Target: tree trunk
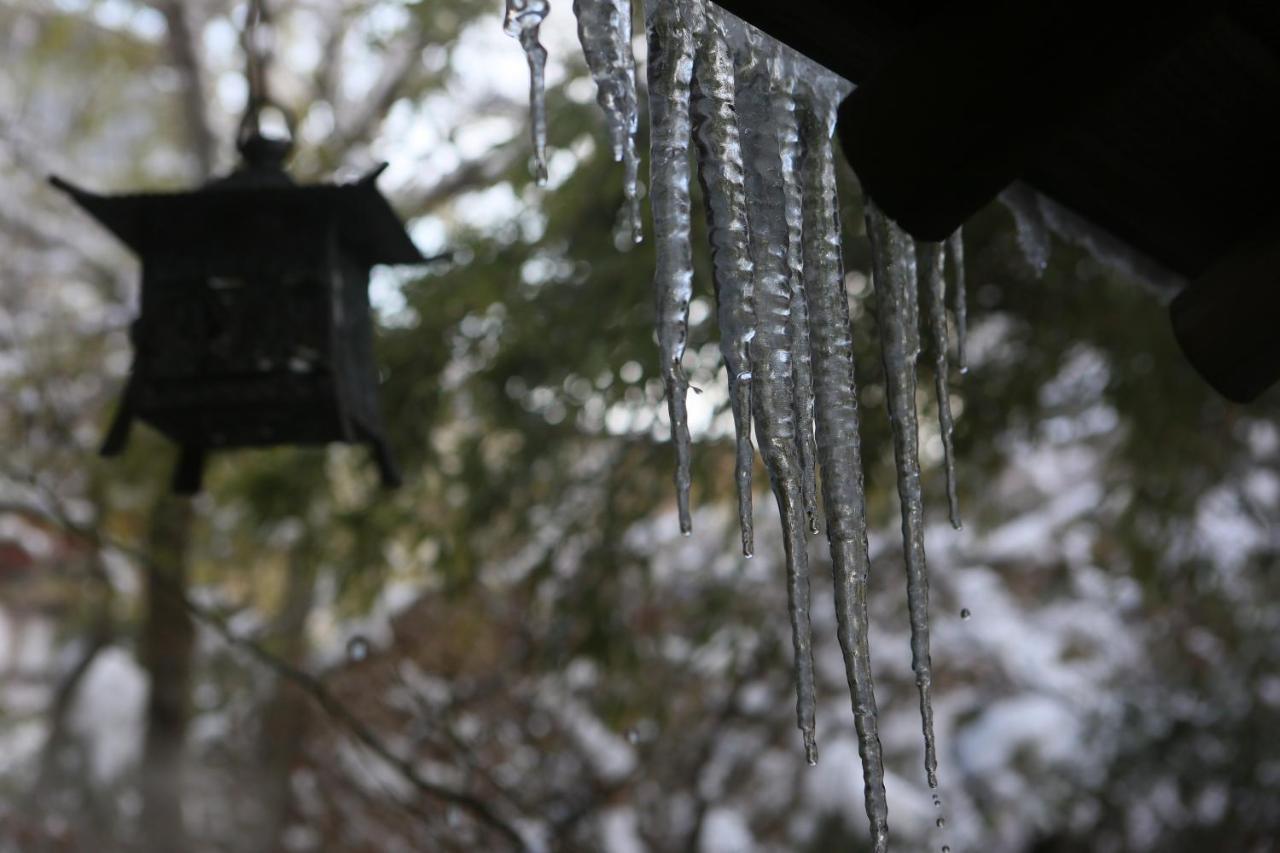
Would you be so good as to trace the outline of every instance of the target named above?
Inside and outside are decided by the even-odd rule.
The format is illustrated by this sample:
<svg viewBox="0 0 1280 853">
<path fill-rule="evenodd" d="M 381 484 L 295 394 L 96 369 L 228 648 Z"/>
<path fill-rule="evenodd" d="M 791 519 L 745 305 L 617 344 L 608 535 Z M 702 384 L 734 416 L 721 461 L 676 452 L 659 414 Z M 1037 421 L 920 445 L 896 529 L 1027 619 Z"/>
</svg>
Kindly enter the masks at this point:
<svg viewBox="0 0 1280 853">
<path fill-rule="evenodd" d="M 274 694 L 264 710 L 259 749 L 264 775 L 260 796 L 264 817 L 262 828 L 262 850 L 285 850 L 282 835 L 288 827 L 291 810 L 291 788 L 292 770 L 298 759 L 304 737 L 308 698 L 291 683 L 277 678 Z M 306 654 L 306 622 L 314 603 L 315 575 L 311 534 L 308 530 L 295 545 L 289 559 L 289 573 L 282 608 L 274 621 L 272 634 L 276 641 L 275 650 L 283 660 L 294 665 L 301 664 Z"/>
<path fill-rule="evenodd" d="M 182 812 L 182 756 L 188 719 L 194 626 L 184 604 L 193 513 L 190 499 L 163 493 L 153 507 L 149 533 L 145 623 L 141 643 L 143 662 L 150 678 L 142 772 L 144 848 L 158 853 L 186 849 Z"/>
</svg>

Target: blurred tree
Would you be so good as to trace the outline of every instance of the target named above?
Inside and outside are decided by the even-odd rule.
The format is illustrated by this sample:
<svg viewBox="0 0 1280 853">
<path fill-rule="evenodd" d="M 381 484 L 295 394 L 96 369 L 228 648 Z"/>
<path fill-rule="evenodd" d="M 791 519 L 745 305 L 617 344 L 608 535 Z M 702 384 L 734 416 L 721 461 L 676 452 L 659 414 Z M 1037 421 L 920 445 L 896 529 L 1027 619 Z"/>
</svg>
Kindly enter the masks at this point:
<svg viewBox="0 0 1280 853">
<path fill-rule="evenodd" d="M 514 830 L 549 850 L 858 850 L 865 836 L 842 666 L 819 653 L 821 766 L 805 768 L 790 713 L 789 648 L 776 526 L 765 509 L 756 559 L 744 564 L 734 550 L 731 444 L 704 251 L 699 253 L 689 369 L 695 387 L 695 537 L 678 536 L 651 324 L 650 247 L 622 251 L 613 229 L 622 203 L 620 167 L 609 162 L 593 91 L 572 49 L 567 4 L 549 18 L 551 187 L 542 193 L 528 181 L 524 62 L 490 2 L 279 2 L 273 84 L 300 121 L 295 173 L 307 179 L 393 160 L 385 183 L 424 249 L 454 248 L 451 264 L 375 279 L 384 406 L 408 485 L 386 494 L 360 450 L 283 448 L 215 458 L 206 495 L 188 506 L 162 495 L 173 451 L 144 430 L 121 462 L 93 457 L 126 367 L 135 270 L 124 252 L 42 184 L 47 171 L 83 176 L 96 189 L 179 186 L 231 166 L 230 138 L 245 96 L 236 41 L 242 2 L 0 1 L 0 248 L 7 262 L 0 276 L 0 547 L 11 543 L 29 568 L 0 548 L 5 591 L 0 617 L 0 849 L 505 849 Z M 974 370 L 956 381 L 965 534 L 931 528 L 945 836 L 925 795 L 907 652 L 891 463 L 857 186 L 842 174 L 848 282 L 858 351 L 875 568 L 873 641 L 890 776 L 891 824 L 902 844 L 990 850 L 1265 850 L 1279 827 L 1280 757 L 1268 736 L 1280 713 L 1280 618 L 1274 586 L 1280 454 L 1274 393 L 1248 410 L 1218 402 L 1180 361 L 1157 297 L 1059 241 L 1039 278 L 1020 254 L 1008 213 L 993 206 L 967 226 Z M 817 593 L 816 648 L 834 651 L 828 593 Z M 940 448 L 927 401 L 921 443 L 935 464 Z M 927 475 L 934 508 L 943 508 L 940 472 Z M 814 580 L 824 577 L 824 547 L 813 546 Z"/>
</svg>

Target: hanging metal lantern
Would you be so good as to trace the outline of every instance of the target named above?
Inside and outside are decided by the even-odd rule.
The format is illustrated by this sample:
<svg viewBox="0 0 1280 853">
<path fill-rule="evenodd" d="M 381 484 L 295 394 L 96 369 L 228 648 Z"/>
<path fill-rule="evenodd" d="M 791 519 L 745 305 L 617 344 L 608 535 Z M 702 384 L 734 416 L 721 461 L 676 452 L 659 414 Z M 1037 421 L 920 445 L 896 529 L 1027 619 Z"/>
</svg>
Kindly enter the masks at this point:
<svg viewBox="0 0 1280 853">
<path fill-rule="evenodd" d="M 255 134 L 241 144 L 242 168 L 193 192 L 104 196 L 82 190 L 56 177 L 51 179 L 136 253 L 142 261 L 141 311 L 131 330 L 135 359 L 123 398 L 102 450 L 107 457 L 123 451 L 132 419 L 139 417 L 181 445 L 183 453 L 174 481 L 175 491 L 198 492 L 205 453 L 224 448 L 338 441 L 367 443 L 372 447 L 384 484 L 397 485 L 399 476 L 382 428 L 376 391 L 378 383 L 367 289 L 369 270 L 375 264 L 416 264 L 424 261 L 374 181 L 385 165 L 349 185 L 296 186 L 281 167 L 288 146 Z"/>
<path fill-rule="evenodd" d="M 123 451 L 133 419 L 146 421 L 182 447 L 173 487 L 180 493 L 198 492 L 206 453 L 228 448 L 341 441 L 370 445 L 385 485 L 398 485 L 400 478 L 383 430 L 376 389 L 379 384 L 367 287 L 370 268 L 378 264 L 417 264 L 425 261 L 375 183 L 385 164 L 351 184 L 298 186 L 283 169 L 292 141 L 264 137 L 258 117 L 266 104 L 261 60 L 250 48 L 250 102 L 237 139 L 243 163 L 233 173 L 190 192 L 104 196 L 82 190 L 55 176 L 50 180 L 130 247 L 142 261 L 140 313 L 131 329 L 135 360 L 120 405 L 101 451 L 107 457 Z"/>
</svg>

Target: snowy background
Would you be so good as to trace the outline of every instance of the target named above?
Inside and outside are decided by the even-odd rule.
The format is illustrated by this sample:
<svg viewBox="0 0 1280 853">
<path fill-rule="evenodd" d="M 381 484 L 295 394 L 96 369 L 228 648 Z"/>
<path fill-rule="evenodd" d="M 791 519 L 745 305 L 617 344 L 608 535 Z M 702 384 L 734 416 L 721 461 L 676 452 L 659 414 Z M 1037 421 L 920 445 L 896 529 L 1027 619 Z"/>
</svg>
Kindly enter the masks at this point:
<svg viewBox="0 0 1280 853">
<path fill-rule="evenodd" d="M 649 245 L 621 253 L 613 231 L 623 196 L 566 3 L 555 4 L 542 34 L 549 52 L 550 182 L 544 191 L 528 180 L 527 67 L 494 2 L 278 2 L 274 89 L 300 118 L 295 173 L 303 180 L 352 177 L 384 158 L 392 164 L 380 183 L 425 253 L 455 249 L 449 265 L 374 273 L 386 411 L 408 485 L 384 495 L 359 448 L 230 454 L 210 467 L 208 492 L 188 505 L 164 495 L 173 451 L 141 429 L 122 460 L 94 456 L 130 362 L 126 330 L 136 301 L 136 261 L 43 181 L 51 171 L 98 191 L 185 186 L 233 165 L 229 142 L 245 98 L 237 36 L 243 3 L 0 0 L 0 738 L 0 850 L 503 850 L 510 831 L 543 850 L 858 850 L 867 844 L 859 759 L 834 623 L 825 541 L 811 536 L 820 764 L 807 768 L 794 722 L 781 544 L 763 470 L 756 470 L 757 557 L 736 556 L 731 442 L 705 249 L 699 234 L 689 371 L 695 462 L 694 536 L 679 536 L 652 324 Z M 857 335 L 873 554 L 872 643 L 894 849 L 974 851 L 1274 850 L 1280 817 L 1280 597 L 1275 576 L 1280 512 L 1280 398 L 1241 408 L 1215 400 L 1177 355 L 1159 294 L 1118 275 L 1075 246 L 991 206 L 968 226 L 971 372 L 954 378 L 964 530 L 946 524 L 935 409 L 922 392 L 939 765 L 938 801 L 927 788 L 908 641 L 901 548 L 859 196 L 847 169 L 841 174 L 850 301 Z"/>
</svg>

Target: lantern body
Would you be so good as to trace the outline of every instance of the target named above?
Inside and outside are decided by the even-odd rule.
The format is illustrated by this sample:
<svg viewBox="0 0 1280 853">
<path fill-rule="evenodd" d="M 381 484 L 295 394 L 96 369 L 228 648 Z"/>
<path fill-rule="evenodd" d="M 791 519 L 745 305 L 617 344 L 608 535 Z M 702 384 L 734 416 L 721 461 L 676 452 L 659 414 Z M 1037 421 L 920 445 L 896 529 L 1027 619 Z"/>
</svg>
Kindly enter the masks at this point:
<svg viewBox="0 0 1280 853">
<path fill-rule="evenodd" d="M 367 443 L 373 448 L 384 482 L 393 486 L 399 479 L 386 443 L 378 406 L 378 382 L 367 288 L 370 268 L 378 263 L 418 263 L 424 261 L 373 181 L 381 169 L 350 185 L 296 186 L 279 169 L 243 170 L 194 192 L 101 197 L 54 180 L 139 255 L 142 265 L 140 312 L 131 332 L 136 356 L 122 402 L 102 452 L 110 455 L 124 448 L 131 418 L 141 418 L 185 449 L 174 483 L 178 491 L 197 491 L 205 452 L 226 448 L 339 441 Z"/>
</svg>

